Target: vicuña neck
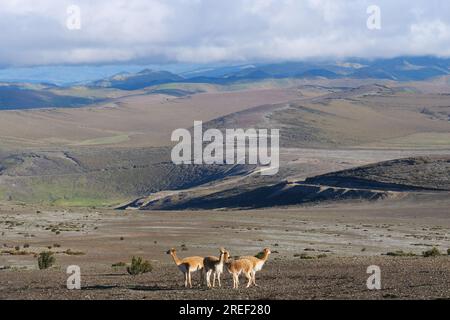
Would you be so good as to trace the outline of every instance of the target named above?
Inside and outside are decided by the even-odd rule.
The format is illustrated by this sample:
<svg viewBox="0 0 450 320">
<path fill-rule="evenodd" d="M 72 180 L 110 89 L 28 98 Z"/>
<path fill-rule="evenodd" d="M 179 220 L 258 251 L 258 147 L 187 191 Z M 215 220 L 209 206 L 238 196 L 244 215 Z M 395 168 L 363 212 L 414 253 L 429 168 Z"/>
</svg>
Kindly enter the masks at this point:
<svg viewBox="0 0 450 320">
<path fill-rule="evenodd" d="M 219 261 L 219 264 L 224 264 L 225 260 L 225 254 L 223 253 L 221 253 Z"/>
<path fill-rule="evenodd" d="M 181 263 L 181 261 L 177 256 L 175 252 L 172 252 L 171 255 L 174 261 L 177 265 L 180 265 Z"/>
</svg>

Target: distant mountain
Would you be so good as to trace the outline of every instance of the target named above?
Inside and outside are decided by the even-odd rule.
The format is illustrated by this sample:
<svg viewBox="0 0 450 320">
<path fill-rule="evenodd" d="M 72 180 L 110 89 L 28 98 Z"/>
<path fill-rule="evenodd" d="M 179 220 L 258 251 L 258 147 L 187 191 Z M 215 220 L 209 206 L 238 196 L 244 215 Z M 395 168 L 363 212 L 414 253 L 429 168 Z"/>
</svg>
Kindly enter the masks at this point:
<svg viewBox="0 0 450 320">
<path fill-rule="evenodd" d="M 0 110 L 34 109 L 35 108 L 61 108 L 78 107 L 98 102 L 99 100 L 92 98 L 79 97 L 75 96 L 59 95 L 48 91 L 47 88 L 41 88 L 41 86 L 34 88 L 24 85 L 10 85 L 0 84 Z"/>
<path fill-rule="evenodd" d="M 343 77 L 343 75 L 338 74 L 329 70 L 323 69 L 312 69 L 307 71 L 306 71 L 296 76 L 298 78 L 318 78 L 318 77 L 330 79 L 334 79 Z"/>
<path fill-rule="evenodd" d="M 257 67 L 254 65 L 235 65 L 231 66 L 217 67 L 212 67 L 199 69 L 195 69 L 195 70 L 182 73 L 181 76 L 187 79 L 204 77 L 205 78 L 223 78 L 229 75 L 238 73 L 247 69 L 253 69 Z"/>
<path fill-rule="evenodd" d="M 387 59 L 375 59 L 371 60 L 357 58 L 345 59 L 334 61 L 304 61 L 292 62 L 247 64 L 204 68 L 178 74 L 167 71 L 157 71 L 150 69 L 145 69 L 139 72 L 121 72 L 109 77 L 87 84 L 88 88 L 111 88 L 131 91 L 148 88 L 148 92 L 162 93 L 177 96 L 184 96 L 194 93 L 190 91 L 173 90 L 173 88 L 149 88 L 153 86 L 174 83 L 200 83 L 224 85 L 249 81 L 257 81 L 267 79 L 284 79 L 288 78 L 307 79 L 321 78 L 330 79 L 348 78 L 353 79 L 380 79 L 398 81 L 420 81 L 450 75 L 450 58 L 442 58 L 430 56 L 420 57 L 399 57 Z M 77 107 L 101 101 L 95 97 L 77 96 L 76 89 L 73 96 L 60 93 L 72 91 L 59 91 L 59 87 L 53 84 L 23 83 L 0 83 L 0 110 L 11 109 L 41 108 L 52 107 L 58 108 L 65 107 Z M 69 85 L 62 88 L 72 88 Z M 81 74 L 83 69 L 78 69 Z"/>
<path fill-rule="evenodd" d="M 350 59 L 343 61 L 329 62 L 331 61 L 317 62 L 292 62 L 257 66 L 251 71 L 254 73 L 266 74 L 270 77 L 275 78 L 285 78 L 289 77 L 298 78 L 322 77 L 331 79 L 343 77 L 352 78 L 364 78 L 387 79 L 400 81 L 423 80 L 439 76 L 450 75 L 450 59 L 446 58 L 428 57 L 397 57 L 399 58 L 370 60 L 358 59 Z"/>
<path fill-rule="evenodd" d="M 297 78 L 301 79 L 320 78 L 333 79 L 342 78 L 365 79 L 369 78 L 376 79 L 386 79 L 398 81 L 407 81 L 424 80 L 440 76 L 450 75 L 450 59 L 427 56 L 422 57 L 400 57 L 388 59 L 375 59 L 371 60 L 355 58 L 337 61 L 308 61 L 245 65 L 223 66 L 216 68 L 212 67 L 185 72 L 179 75 L 165 71 L 144 70 L 135 74 L 126 73 L 118 74 L 110 78 L 95 82 L 92 86 L 131 90 L 140 89 L 154 85 L 179 82 L 184 83 L 195 83 L 228 84 L 243 81 L 250 81 L 270 79 Z"/>
<path fill-rule="evenodd" d="M 134 74 L 128 73 L 123 73 L 117 74 L 109 78 L 97 81 L 91 84 L 92 87 L 112 88 L 124 90 L 137 90 L 156 85 L 161 84 L 176 82 L 180 82 L 184 80 L 184 78 L 180 76 L 167 71 L 155 71 L 148 69 L 142 71 Z"/>
</svg>

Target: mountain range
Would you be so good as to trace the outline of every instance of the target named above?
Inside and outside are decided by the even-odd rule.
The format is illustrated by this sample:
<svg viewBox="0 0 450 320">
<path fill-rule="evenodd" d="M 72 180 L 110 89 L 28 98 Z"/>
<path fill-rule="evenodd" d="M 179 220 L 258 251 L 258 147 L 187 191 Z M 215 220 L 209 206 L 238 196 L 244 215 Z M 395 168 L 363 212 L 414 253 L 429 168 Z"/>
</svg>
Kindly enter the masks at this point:
<svg viewBox="0 0 450 320">
<path fill-rule="evenodd" d="M 421 81 L 450 75 L 450 58 L 443 58 L 430 56 L 420 57 L 399 57 L 388 59 L 375 59 L 371 60 L 357 58 L 335 61 L 305 61 L 295 62 L 247 64 L 213 67 L 206 67 L 178 73 L 168 71 L 147 69 L 137 72 L 122 72 L 106 78 L 74 85 L 57 85 L 52 83 L 38 84 L 34 82 L 12 83 L 6 82 L 0 83 L 0 110 L 11 109 L 50 108 L 77 107 L 103 101 L 109 97 L 108 93 L 97 94 L 102 90 L 112 90 L 131 91 L 149 88 L 148 93 L 165 93 L 150 87 L 167 84 L 182 83 L 225 85 L 237 83 L 249 83 L 269 79 L 374 79 L 398 81 Z M 175 95 L 184 95 L 177 91 Z M 80 88 L 85 91 L 80 95 Z"/>
<path fill-rule="evenodd" d="M 112 88 L 126 90 L 134 90 L 156 85 L 170 83 L 195 83 L 228 84 L 241 81 L 251 81 L 267 79 L 299 78 L 301 79 L 316 78 L 337 79 L 341 78 L 364 79 L 368 78 L 398 81 L 419 81 L 450 74 L 450 59 L 427 56 L 422 57 L 400 57 L 389 59 L 376 59 L 372 60 L 362 59 L 351 59 L 340 61 L 316 61 L 290 62 L 267 64 L 253 64 L 201 69 L 177 74 L 166 71 L 155 71 L 147 69 L 137 73 L 121 73 L 108 78 L 88 84 L 94 87 Z"/>
</svg>

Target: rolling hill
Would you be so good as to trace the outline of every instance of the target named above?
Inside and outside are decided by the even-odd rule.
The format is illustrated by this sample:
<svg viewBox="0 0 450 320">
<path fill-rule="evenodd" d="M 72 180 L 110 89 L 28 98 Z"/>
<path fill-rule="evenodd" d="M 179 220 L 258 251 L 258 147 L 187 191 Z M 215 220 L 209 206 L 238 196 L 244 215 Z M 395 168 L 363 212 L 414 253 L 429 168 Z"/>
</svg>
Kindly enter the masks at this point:
<svg viewBox="0 0 450 320">
<path fill-rule="evenodd" d="M 27 86 L 15 84 L 6 84 L 0 85 L 0 110 L 14 110 L 27 109 L 50 108 L 68 108 L 79 107 L 103 101 L 105 100 L 92 97 L 82 97 L 74 95 L 60 95 L 50 91 L 48 87 L 31 88 Z M 49 88 L 53 89 L 53 85 Z"/>
<path fill-rule="evenodd" d="M 206 187 L 196 187 L 186 190 L 159 193 L 142 198 L 120 207 L 120 209 L 165 210 L 183 210 L 238 209 L 249 209 L 281 206 L 304 205 L 342 201 L 372 201 L 389 198 L 399 199 L 422 194 L 444 199 L 448 197 L 450 190 L 450 155 L 440 157 L 422 157 L 394 160 L 308 178 L 304 181 L 291 181 L 285 180 L 277 183 L 261 181 L 257 183 L 240 178 L 228 184 L 217 183 L 213 182 Z"/>
<path fill-rule="evenodd" d="M 155 71 L 146 69 L 134 74 L 130 73 L 124 73 L 118 74 L 106 79 L 97 81 L 89 85 L 93 87 L 107 88 L 111 88 L 131 91 L 141 89 L 152 86 L 160 84 L 177 82 L 181 82 L 185 79 L 175 74 L 165 71 Z"/>
</svg>

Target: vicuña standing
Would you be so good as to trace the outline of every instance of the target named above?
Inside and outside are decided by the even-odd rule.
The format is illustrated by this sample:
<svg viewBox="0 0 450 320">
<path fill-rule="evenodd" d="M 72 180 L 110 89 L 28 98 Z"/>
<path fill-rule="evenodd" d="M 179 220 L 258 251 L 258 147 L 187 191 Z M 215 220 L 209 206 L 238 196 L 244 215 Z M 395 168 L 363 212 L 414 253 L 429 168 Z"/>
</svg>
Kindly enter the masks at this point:
<svg viewBox="0 0 450 320">
<path fill-rule="evenodd" d="M 252 262 L 246 259 L 230 260 L 229 257 L 230 257 L 229 252 L 226 251 L 224 255 L 225 265 L 229 273 L 232 274 L 233 280 L 233 289 L 239 289 L 239 277 L 242 272 L 248 280 L 247 288 L 251 287 L 254 272 Z"/>
<path fill-rule="evenodd" d="M 262 269 L 264 265 L 268 259 L 270 254 L 271 254 L 271 250 L 269 248 L 265 248 L 262 253 L 260 253 L 258 257 L 252 256 L 244 256 L 239 258 L 241 259 L 245 259 L 249 260 L 252 264 L 253 270 L 253 276 L 252 281 L 255 286 L 259 286 L 256 283 L 256 273 L 262 270 Z"/>
<path fill-rule="evenodd" d="M 216 276 L 217 278 L 219 287 L 221 287 L 221 282 L 220 278 L 222 273 L 223 273 L 223 269 L 225 258 L 225 249 L 221 248 L 223 249 L 220 249 L 220 254 L 219 258 L 211 256 L 209 257 L 205 257 L 203 261 L 204 267 L 204 271 L 206 275 L 206 281 L 208 288 L 211 288 L 211 274 L 213 274 L 213 282 L 212 287 L 215 287 Z"/>
<path fill-rule="evenodd" d="M 171 249 L 166 252 L 171 255 L 175 263 L 183 274 L 185 279 L 185 287 L 189 287 L 192 288 L 191 273 L 198 271 L 200 271 L 201 275 L 201 280 L 203 284 L 203 270 L 204 266 L 202 257 L 188 257 L 183 259 L 179 259 L 174 248 Z"/>
</svg>

